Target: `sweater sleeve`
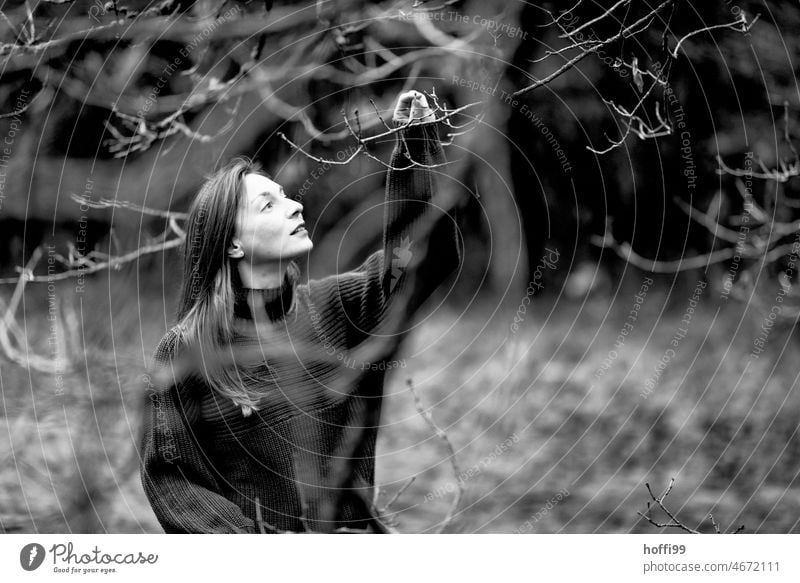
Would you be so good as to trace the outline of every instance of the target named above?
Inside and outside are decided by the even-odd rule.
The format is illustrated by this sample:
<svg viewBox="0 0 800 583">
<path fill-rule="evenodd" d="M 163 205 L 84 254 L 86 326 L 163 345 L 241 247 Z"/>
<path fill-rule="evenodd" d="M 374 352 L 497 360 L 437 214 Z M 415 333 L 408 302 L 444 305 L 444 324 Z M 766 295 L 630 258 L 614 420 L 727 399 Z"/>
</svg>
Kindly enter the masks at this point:
<svg viewBox="0 0 800 583">
<path fill-rule="evenodd" d="M 216 479 L 210 470 L 197 444 L 192 427 L 199 414 L 197 399 L 192 394 L 190 383 L 175 379 L 175 370 L 170 366 L 177 343 L 177 335 L 174 327 L 159 343 L 153 358 L 152 374 L 148 376 L 148 394 L 141 448 L 142 454 L 141 479 L 145 494 L 159 522 L 167 533 L 226 533 L 257 532 L 253 520 L 244 516 L 240 508 L 220 494 Z M 167 372 L 172 381 L 164 384 L 155 381 L 159 370 Z"/>
<path fill-rule="evenodd" d="M 369 256 L 364 263 L 355 270 L 317 282 L 316 290 L 337 295 L 357 342 L 361 340 L 381 322 L 390 300 L 402 294 L 407 303 L 405 309 L 412 314 L 461 261 L 461 253 L 453 212 L 443 210 L 431 202 L 435 194 L 436 175 L 445 171 L 443 166 L 429 168 L 446 162 L 436 123 L 423 126 L 413 126 L 398 132 L 388 171 L 385 195 L 382 248 Z M 428 246 L 434 232 L 437 236 L 437 241 L 442 243 L 434 248 Z"/>
</svg>

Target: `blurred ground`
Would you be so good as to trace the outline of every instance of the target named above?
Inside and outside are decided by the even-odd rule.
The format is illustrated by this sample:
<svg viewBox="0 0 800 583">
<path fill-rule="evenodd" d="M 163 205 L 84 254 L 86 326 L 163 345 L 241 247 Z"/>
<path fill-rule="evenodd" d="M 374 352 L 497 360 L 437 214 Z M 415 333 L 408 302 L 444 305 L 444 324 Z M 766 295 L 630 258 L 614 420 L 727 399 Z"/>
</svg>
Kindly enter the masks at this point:
<svg viewBox="0 0 800 583">
<path fill-rule="evenodd" d="M 448 532 L 658 532 L 638 516 L 648 499 L 645 482 L 660 492 L 673 476 L 677 483 L 666 504 L 688 526 L 711 532 L 710 512 L 724 529 L 744 523 L 747 532 L 800 533 L 800 438 L 796 340 L 789 329 L 774 327 L 758 360 L 749 358 L 766 314 L 731 300 L 721 304 L 708 286 L 676 348 L 670 343 L 685 318 L 691 290 L 669 293 L 671 282 L 658 279 L 648 292 L 633 328 L 602 376 L 598 374 L 632 308 L 643 277 L 635 273 L 623 279 L 617 290 L 582 300 L 565 300 L 556 287 L 533 299 L 516 334 L 510 331 L 514 310 L 494 311 L 490 301 L 462 311 L 440 309 L 423 321 L 402 354 L 408 364 L 388 378 L 377 462 L 377 482 L 383 486 L 383 503 L 413 474 L 418 478 L 394 505 L 402 532 L 430 532 L 445 515 L 453 495 L 454 476 L 444 445 L 416 411 L 405 380 L 412 377 L 419 395 L 454 446 L 467 493 Z M 80 342 L 90 349 L 78 372 L 61 383 L 3 362 L 0 449 L 3 470 L 0 474 L 0 523 L 4 532 L 161 532 L 140 487 L 134 444 L 138 436 L 143 367 L 159 337 L 171 322 L 175 291 L 124 273 L 92 279 L 82 296 L 83 312 L 76 311 Z M 30 286 L 26 299 L 25 331 L 42 353 L 47 349 L 47 289 Z M 644 384 L 669 348 L 675 351 L 648 395 Z M 169 280 L 170 262 L 151 281 Z M 131 299 L 131 289 L 140 289 L 140 297 Z"/>
</svg>

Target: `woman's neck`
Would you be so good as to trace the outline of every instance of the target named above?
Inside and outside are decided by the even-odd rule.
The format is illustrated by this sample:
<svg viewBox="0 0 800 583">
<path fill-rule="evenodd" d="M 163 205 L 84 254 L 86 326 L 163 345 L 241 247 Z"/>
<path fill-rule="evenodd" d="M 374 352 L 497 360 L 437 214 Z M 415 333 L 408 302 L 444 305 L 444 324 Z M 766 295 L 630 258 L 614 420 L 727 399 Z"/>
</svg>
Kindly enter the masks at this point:
<svg viewBox="0 0 800 583">
<path fill-rule="evenodd" d="M 240 260 L 237 267 L 242 287 L 249 289 L 266 289 L 279 288 L 283 283 L 287 271 L 287 267 L 279 262 L 255 265 L 245 260 Z"/>
<path fill-rule="evenodd" d="M 299 275 L 297 268 L 291 263 L 283 273 L 282 278 L 277 285 L 265 288 L 251 287 L 243 281 L 236 281 L 234 285 L 235 293 L 235 301 L 234 314 L 247 319 L 254 319 L 253 315 L 266 313 L 270 320 L 279 320 L 292 310 L 295 298 L 295 288 Z"/>
</svg>

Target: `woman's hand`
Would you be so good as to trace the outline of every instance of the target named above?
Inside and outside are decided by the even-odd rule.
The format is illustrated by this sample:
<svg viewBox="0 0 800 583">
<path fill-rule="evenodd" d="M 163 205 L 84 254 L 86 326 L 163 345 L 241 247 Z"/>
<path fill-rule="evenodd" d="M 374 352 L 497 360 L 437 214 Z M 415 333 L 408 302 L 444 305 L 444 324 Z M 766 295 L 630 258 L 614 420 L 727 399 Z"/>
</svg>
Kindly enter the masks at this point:
<svg viewBox="0 0 800 583">
<path fill-rule="evenodd" d="M 421 93 L 415 90 L 411 90 L 400 95 L 393 115 L 393 121 L 398 126 L 402 126 L 408 124 L 410 120 L 427 121 L 432 121 L 436 119 L 435 115 L 429 106 L 426 97 Z"/>
</svg>

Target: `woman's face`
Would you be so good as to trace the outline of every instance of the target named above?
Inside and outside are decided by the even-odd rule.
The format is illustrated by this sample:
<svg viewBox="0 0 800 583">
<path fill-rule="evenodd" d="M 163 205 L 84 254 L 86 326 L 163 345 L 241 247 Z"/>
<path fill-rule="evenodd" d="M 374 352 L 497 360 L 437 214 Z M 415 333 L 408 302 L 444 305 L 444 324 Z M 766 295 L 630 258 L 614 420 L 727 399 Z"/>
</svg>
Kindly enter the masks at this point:
<svg viewBox="0 0 800 583">
<path fill-rule="evenodd" d="M 303 206 L 298 202 L 286 197 L 283 189 L 279 184 L 260 174 L 250 173 L 244 176 L 245 191 L 238 211 L 235 238 L 244 250 L 244 259 L 254 264 L 288 261 L 310 251 L 313 245 L 304 226 L 302 214 Z"/>
</svg>

